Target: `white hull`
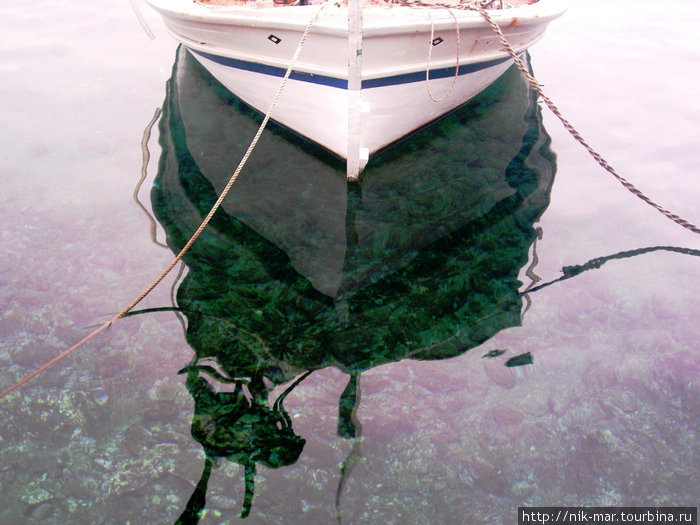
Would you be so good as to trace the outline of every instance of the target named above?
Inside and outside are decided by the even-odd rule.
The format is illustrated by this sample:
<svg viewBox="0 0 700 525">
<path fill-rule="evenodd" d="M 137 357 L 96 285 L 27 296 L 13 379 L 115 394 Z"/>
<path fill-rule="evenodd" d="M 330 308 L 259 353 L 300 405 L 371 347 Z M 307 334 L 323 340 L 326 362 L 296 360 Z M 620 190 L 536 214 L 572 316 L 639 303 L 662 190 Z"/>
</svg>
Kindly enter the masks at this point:
<svg viewBox="0 0 700 525">
<path fill-rule="evenodd" d="M 362 129 L 360 146 L 366 150 L 368 156 L 459 106 L 483 90 L 501 75 L 510 66 L 510 61 L 504 61 L 487 69 L 468 75 L 460 76 L 454 90 L 457 94 L 448 97 L 442 101 L 425 104 L 425 100 L 428 96 L 425 82 L 414 82 L 382 87 L 363 88 L 361 109 Z M 275 108 L 272 118 L 302 135 L 311 139 L 342 157 L 347 159 L 348 135 L 348 90 L 290 78 Z M 278 82 L 271 82 L 269 75 L 224 66 L 198 53 L 193 55 L 225 86 L 248 104 L 265 113 L 278 87 Z M 444 78 L 430 81 L 431 91 L 434 95 L 447 93 L 452 85 L 452 78 Z"/>
<path fill-rule="evenodd" d="M 274 120 L 347 159 L 349 177 L 356 177 L 365 165 L 369 156 L 463 104 L 496 80 L 513 63 L 479 13 L 455 9 L 370 6 L 362 10 L 360 36 L 349 31 L 348 8 L 328 5 L 322 9 L 300 54 L 290 78 L 271 115 Z M 308 22 L 319 9 L 319 5 L 278 7 L 210 6 L 187 0 L 148 0 L 162 15 L 168 28 L 221 83 L 244 101 L 263 113 L 267 112 Z M 561 0 L 541 0 L 535 4 L 490 12 L 516 51 L 521 53 L 538 40 L 551 20 L 561 14 L 564 8 Z M 354 45 L 361 51 L 361 57 L 353 61 Z"/>
</svg>

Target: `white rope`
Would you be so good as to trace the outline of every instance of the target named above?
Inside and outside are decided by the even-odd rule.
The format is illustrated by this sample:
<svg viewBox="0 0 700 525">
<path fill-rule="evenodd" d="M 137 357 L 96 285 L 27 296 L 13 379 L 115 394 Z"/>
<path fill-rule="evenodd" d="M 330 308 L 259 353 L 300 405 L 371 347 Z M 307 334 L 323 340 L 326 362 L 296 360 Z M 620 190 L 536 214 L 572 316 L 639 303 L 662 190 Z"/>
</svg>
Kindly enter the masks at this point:
<svg viewBox="0 0 700 525">
<path fill-rule="evenodd" d="M 146 34 L 150 40 L 155 40 L 155 36 L 150 27 L 143 16 L 135 1 L 136 0 L 129 0 L 132 9 L 139 23 Z"/>
<path fill-rule="evenodd" d="M 428 45 L 428 59 L 426 69 L 426 84 L 428 95 L 433 102 L 439 102 L 446 99 L 454 90 L 459 75 L 460 53 L 460 39 L 459 24 L 456 16 L 452 10 L 448 8 L 445 8 L 453 18 L 455 24 L 456 38 L 456 57 L 455 74 L 451 85 L 448 91 L 441 98 L 435 98 L 431 91 L 430 82 L 430 71 L 432 51 L 434 39 L 434 23 L 431 12 L 428 10 L 431 24 L 431 33 Z"/>
</svg>

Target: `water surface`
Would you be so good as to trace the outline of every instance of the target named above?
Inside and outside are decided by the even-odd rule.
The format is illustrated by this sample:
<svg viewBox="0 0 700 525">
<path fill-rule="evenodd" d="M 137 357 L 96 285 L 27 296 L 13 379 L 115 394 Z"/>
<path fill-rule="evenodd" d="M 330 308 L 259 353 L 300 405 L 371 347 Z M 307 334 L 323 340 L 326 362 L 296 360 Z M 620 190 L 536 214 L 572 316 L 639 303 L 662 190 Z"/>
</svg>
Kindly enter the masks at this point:
<svg viewBox="0 0 700 525">
<path fill-rule="evenodd" d="M 593 162 L 545 108 L 541 110 L 516 72 L 511 72 L 473 104 L 370 164 L 361 185 L 345 185 L 340 167 L 276 128 L 268 131 L 218 218 L 176 273 L 144 301 L 141 308 L 180 307 L 126 318 L 1 403 L 0 454 L 3 523 L 171 523 L 198 506 L 190 497 L 207 481 L 204 523 L 234 523 L 248 506 L 250 523 L 514 523 L 518 505 L 698 505 L 700 407 L 699 240 L 627 192 Z M 35 0 L 3 8 L 0 198 L 4 212 L 0 282 L 0 386 L 4 388 L 74 343 L 125 306 L 157 275 L 196 226 L 254 134 L 258 117 L 232 99 L 169 39 L 157 17 L 142 7 L 158 38 L 150 42 L 125 1 L 80 5 Z M 697 122 L 700 117 L 696 33 L 700 13 L 685 3 L 594 2 L 576 3 L 531 51 L 532 68 L 546 91 L 593 146 L 651 198 L 694 223 L 699 223 Z M 164 110 L 148 144 L 152 157 L 139 198 L 156 217 L 157 243 L 152 242 L 149 219 L 131 198 L 142 169 L 141 137 L 157 107 Z M 241 381 L 222 384 L 206 366 Z"/>
</svg>

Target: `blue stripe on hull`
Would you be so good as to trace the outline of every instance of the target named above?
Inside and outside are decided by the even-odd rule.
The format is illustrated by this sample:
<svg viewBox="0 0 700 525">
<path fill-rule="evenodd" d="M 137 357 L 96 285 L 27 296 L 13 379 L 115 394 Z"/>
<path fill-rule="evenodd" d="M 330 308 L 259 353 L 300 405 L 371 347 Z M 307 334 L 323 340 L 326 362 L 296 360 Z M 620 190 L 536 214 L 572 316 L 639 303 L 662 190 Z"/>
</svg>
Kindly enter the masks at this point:
<svg viewBox="0 0 700 525">
<path fill-rule="evenodd" d="M 286 70 L 282 68 L 235 59 L 190 49 L 194 53 L 207 59 L 224 66 L 242 70 L 264 74 L 281 78 L 285 75 Z M 292 71 L 290 78 L 296 80 L 302 81 L 344 89 L 347 89 L 348 84 L 347 80 L 337 78 L 328 76 Z"/>
<path fill-rule="evenodd" d="M 194 53 L 207 59 L 224 66 L 247 71 L 283 78 L 286 73 L 285 69 L 277 67 L 230 58 L 190 49 Z M 418 82 L 424 82 L 426 78 L 425 71 L 417 72 L 366 80 L 362 81 L 361 87 L 365 89 Z M 347 89 L 348 81 L 344 79 L 304 72 L 293 71 L 290 76 L 291 79 L 342 89 Z M 503 58 L 479 63 L 459 66 L 459 76 L 468 74 L 507 62 L 511 57 Z M 452 77 L 455 75 L 455 67 L 430 70 L 430 80 Z"/>
</svg>

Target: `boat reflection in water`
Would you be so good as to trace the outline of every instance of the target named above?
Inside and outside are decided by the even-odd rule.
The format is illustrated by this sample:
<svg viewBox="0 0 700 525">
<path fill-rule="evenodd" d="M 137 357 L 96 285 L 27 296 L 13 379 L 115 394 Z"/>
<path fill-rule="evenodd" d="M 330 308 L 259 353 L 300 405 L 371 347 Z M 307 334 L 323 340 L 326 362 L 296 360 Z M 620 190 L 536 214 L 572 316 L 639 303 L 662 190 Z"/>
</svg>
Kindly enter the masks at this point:
<svg viewBox="0 0 700 525">
<path fill-rule="evenodd" d="M 244 466 L 246 490 L 242 516 L 251 510 L 256 463 L 275 468 L 296 462 L 305 441 L 295 434 L 283 406 L 284 397 L 312 371 L 332 366 L 350 375 L 349 382 L 339 401 L 339 435 L 349 438 L 359 435 L 354 415 L 362 371 L 401 359 L 430 360 L 454 357 L 484 342 L 501 330 L 519 325 L 523 306 L 518 277 L 537 234 L 533 226 L 547 207 L 556 164 L 534 95 L 516 70 L 511 70 L 468 105 L 369 162 L 360 183 L 346 183 L 344 165 L 278 127 L 267 130 L 221 209 L 184 257 L 188 271 L 177 292 L 177 308 L 187 319 L 186 337 L 196 356 L 183 370 L 195 404 L 191 435 L 202 444 L 207 457 L 203 475 L 180 521 L 196 522 L 205 502 L 206 486 L 215 460 L 222 457 Z M 166 231 L 169 248 L 178 253 L 209 211 L 256 131 L 261 118 L 226 91 L 182 49 L 178 53 L 160 124 L 162 155 L 152 194 L 155 216 Z M 267 397 L 276 386 L 284 392 L 273 401 Z"/>
</svg>

